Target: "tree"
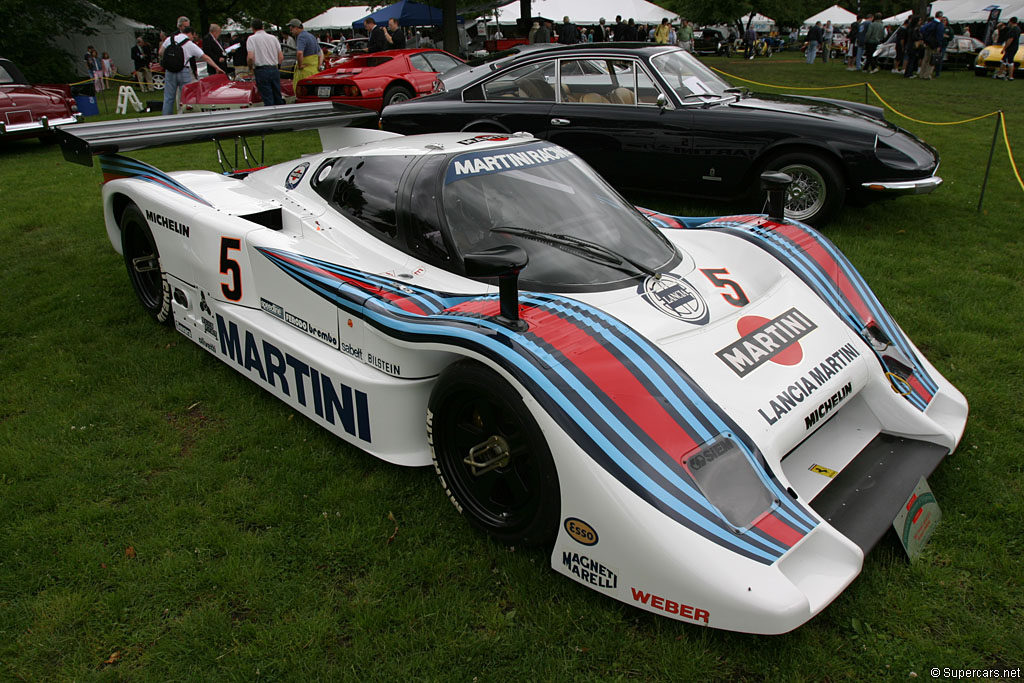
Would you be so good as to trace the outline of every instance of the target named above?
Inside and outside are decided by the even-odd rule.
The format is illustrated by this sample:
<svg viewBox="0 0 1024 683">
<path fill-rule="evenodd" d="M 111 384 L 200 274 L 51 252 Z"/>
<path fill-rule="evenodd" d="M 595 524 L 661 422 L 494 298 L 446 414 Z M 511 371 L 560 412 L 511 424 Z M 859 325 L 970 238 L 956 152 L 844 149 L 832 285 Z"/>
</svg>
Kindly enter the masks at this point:
<svg viewBox="0 0 1024 683">
<path fill-rule="evenodd" d="M 79 0 L 48 0 L 41 2 L 34 0 L 3 0 L 0 4 L 0 25 L 6 27 L 0 40 L 0 54 L 16 63 L 31 82 L 67 82 L 74 78 L 74 65 L 71 59 L 82 59 L 81 55 L 69 55 L 54 44 L 52 36 L 74 33 L 89 35 L 94 32 L 89 26 L 89 21 L 96 13 L 95 8 Z"/>
</svg>

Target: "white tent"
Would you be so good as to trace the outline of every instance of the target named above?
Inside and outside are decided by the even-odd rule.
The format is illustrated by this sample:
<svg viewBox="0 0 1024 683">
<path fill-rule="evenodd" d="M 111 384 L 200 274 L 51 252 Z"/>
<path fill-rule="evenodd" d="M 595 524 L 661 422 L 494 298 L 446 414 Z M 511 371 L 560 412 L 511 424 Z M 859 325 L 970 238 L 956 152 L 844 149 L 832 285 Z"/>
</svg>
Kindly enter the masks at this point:
<svg viewBox="0 0 1024 683">
<path fill-rule="evenodd" d="M 371 7 L 365 6 L 341 6 L 333 7 L 309 20 L 303 22 L 305 29 L 313 31 L 346 29 L 351 30 L 353 23 L 369 15 L 375 10 Z"/>
<path fill-rule="evenodd" d="M 823 25 L 830 20 L 834 26 L 839 25 L 843 26 L 852 24 L 856 19 L 856 14 L 837 5 L 834 5 L 808 18 L 803 22 L 805 26 L 813 26 L 819 20 Z"/>
<path fill-rule="evenodd" d="M 136 37 L 148 29 L 153 29 L 152 26 L 132 20 L 100 8 L 90 3 L 84 2 L 96 13 L 89 23 L 96 32 L 90 35 L 75 33 L 53 36 L 56 45 L 70 53 L 74 60 L 77 74 L 88 75 L 84 58 L 87 46 L 94 46 L 100 56 L 105 52 L 109 54 L 114 65 L 121 74 L 130 74 L 134 69 L 134 63 L 131 58 L 131 49 L 135 45 Z"/>
<path fill-rule="evenodd" d="M 752 28 L 757 32 L 764 33 L 772 31 L 775 27 L 775 20 L 759 13 L 754 15 L 751 24 Z M 745 32 L 749 18 L 749 14 L 743 16 L 738 20 L 741 24 Z"/>
<path fill-rule="evenodd" d="M 990 7 L 997 7 L 1001 9 L 1000 20 L 1005 21 L 1014 16 L 1024 18 L 1024 0 L 1012 0 L 1002 3 L 989 0 L 934 0 L 931 5 L 932 14 L 941 11 L 952 24 L 963 24 L 987 21 Z M 911 15 L 911 10 L 883 19 L 884 24 L 900 24 Z"/>
<path fill-rule="evenodd" d="M 908 10 L 883 19 L 883 25 L 900 25 L 913 14 L 913 10 Z"/>
<path fill-rule="evenodd" d="M 645 0 L 531 0 L 531 11 L 533 16 L 541 16 L 552 19 L 555 29 L 566 15 L 572 23 L 586 26 L 598 24 L 601 18 L 605 18 L 607 25 L 613 25 L 617 15 L 621 15 L 626 22 L 631 18 L 638 24 L 659 24 L 662 18 L 667 18 L 673 22 L 678 22 L 678 14 Z M 520 15 L 520 0 L 513 1 L 497 9 L 502 22 L 514 23 Z"/>
</svg>

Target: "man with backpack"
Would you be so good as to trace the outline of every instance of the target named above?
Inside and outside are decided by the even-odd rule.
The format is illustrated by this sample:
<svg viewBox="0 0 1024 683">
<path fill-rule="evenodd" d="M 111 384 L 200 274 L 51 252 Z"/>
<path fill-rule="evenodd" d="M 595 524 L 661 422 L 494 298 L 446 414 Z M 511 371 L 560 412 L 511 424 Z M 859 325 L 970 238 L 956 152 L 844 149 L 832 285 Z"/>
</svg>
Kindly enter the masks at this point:
<svg viewBox="0 0 1024 683">
<path fill-rule="evenodd" d="M 940 20 L 936 18 L 929 17 L 921 28 L 921 38 L 924 43 L 924 53 L 919 73 L 919 77 L 923 80 L 931 80 L 934 70 L 933 57 L 938 55 L 941 43 L 944 28 Z"/>
<path fill-rule="evenodd" d="M 192 82 L 192 73 L 188 65 L 189 59 L 204 59 L 213 70 L 223 73 L 222 69 L 191 40 L 187 32 L 190 28 L 190 21 L 188 17 L 182 16 L 177 19 L 177 33 L 165 39 L 159 48 L 160 61 L 165 73 L 162 115 L 174 115 L 177 109 L 176 100 L 184 84 Z"/>
</svg>

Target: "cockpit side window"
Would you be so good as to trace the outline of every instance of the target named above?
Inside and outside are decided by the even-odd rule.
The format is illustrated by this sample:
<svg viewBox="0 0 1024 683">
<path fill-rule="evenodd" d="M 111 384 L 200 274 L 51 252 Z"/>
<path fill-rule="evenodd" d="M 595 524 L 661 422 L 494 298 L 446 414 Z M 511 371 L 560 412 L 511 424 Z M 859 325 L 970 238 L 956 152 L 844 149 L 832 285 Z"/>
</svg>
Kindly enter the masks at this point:
<svg viewBox="0 0 1024 683">
<path fill-rule="evenodd" d="M 317 183 L 316 190 L 329 201 L 334 208 L 361 226 L 375 233 L 393 237 L 397 234 L 397 197 L 401 179 L 410 162 L 409 156 L 400 155 L 359 157 L 341 157 L 335 160 L 333 171 L 327 182 Z"/>
</svg>

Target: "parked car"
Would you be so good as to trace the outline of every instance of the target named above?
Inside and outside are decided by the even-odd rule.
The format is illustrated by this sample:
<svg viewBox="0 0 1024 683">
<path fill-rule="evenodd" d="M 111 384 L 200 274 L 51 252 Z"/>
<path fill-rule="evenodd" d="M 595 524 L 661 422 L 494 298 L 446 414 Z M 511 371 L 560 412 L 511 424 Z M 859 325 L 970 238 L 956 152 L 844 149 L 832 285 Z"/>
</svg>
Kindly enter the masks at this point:
<svg viewBox="0 0 1024 683">
<path fill-rule="evenodd" d="M 10 140 L 31 137 L 46 137 L 58 127 L 80 122 L 81 115 L 67 85 L 31 85 L 17 66 L 8 59 L 0 58 L 0 140 Z"/>
<path fill-rule="evenodd" d="M 1001 62 L 1003 49 L 1001 45 L 991 45 L 982 47 L 976 58 L 974 66 L 974 72 L 976 76 L 981 76 L 992 75 L 998 68 Z M 1020 74 L 1024 73 L 1021 69 L 1024 64 L 1024 43 L 1019 48 L 1014 58 L 1016 66 L 1016 73 Z"/>
<path fill-rule="evenodd" d="M 66 158 L 89 164 L 100 153 L 104 229 L 144 310 L 197 347 L 176 357 L 203 365 L 213 384 L 225 381 L 220 361 L 339 438 L 384 462 L 433 468 L 444 493 L 468 522 L 501 543 L 541 545 L 556 571 L 605 597 L 690 625 L 765 634 L 790 632 L 824 609 L 860 574 L 867 553 L 918 498 L 914 490 L 960 442 L 968 414 L 967 400 L 910 341 L 843 254 L 811 227 L 762 215 L 683 218 L 637 211 L 573 152 L 527 135 L 503 136 L 454 133 L 404 137 L 377 130 L 333 128 L 377 118 L 365 110 L 323 104 L 86 124 L 61 133 Z M 152 146 L 325 126 L 323 151 L 250 171 L 227 174 L 195 170 L 167 173 L 120 153 Z M 153 375 L 177 372 L 165 362 Z M 362 458 L 353 448 L 337 457 Z"/>
<path fill-rule="evenodd" d="M 724 55 L 729 53 L 731 47 L 729 42 L 727 33 L 721 29 L 708 27 L 694 31 L 694 42 L 693 49 L 696 54 L 705 54 Z"/>
<path fill-rule="evenodd" d="M 183 85 L 179 109 L 182 113 L 198 111 L 211 111 L 223 109 L 235 109 L 262 106 L 263 102 L 252 76 L 247 74 L 232 79 L 225 74 L 219 73 Z M 287 103 L 293 103 L 295 99 L 293 83 L 291 79 L 281 79 L 282 95 Z"/>
<path fill-rule="evenodd" d="M 299 102 L 333 101 L 379 111 L 386 105 L 403 101 L 431 92 L 436 75 L 464 64 L 462 60 L 444 51 L 433 49 L 402 49 L 354 55 L 315 75 L 300 81 L 296 95 Z"/>
<path fill-rule="evenodd" d="M 974 63 L 978 52 L 984 48 L 984 42 L 970 36 L 956 35 L 947 46 L 944 61 L 944 69 L 954 64 L 963 68 L 967 68 Z M 885 42 L 878 45 L 875 51 L 875 58 L 882 67 L 891 69 L 895 60 L 896 50 L 896 32 L 894 31 Z"/>
<path fill-rule="evenodd" d="M 625 46 L 612 44 L 571 46 L 522 54 L 462 86 L 383 110 L 382 127 L 406 134 L 457 130 L 502 133 L 526 131 L 576 152 L 619 188 L 649 190 L 697 197 L 735 199 L 751 195 L 763 170 L 783 170 L 794 177 L 787 202 L 787 216 L 820 225 L 851 196 L 861 199 L 930 192 L 942 182 L 935 174 L 939 160 L 937 152 L 912 134 L 886 121 L 880 107 L 823 98 L 750 93 L 744 88 L 733 88 L 693 56 L 671 46 Z"/>
</svg>

